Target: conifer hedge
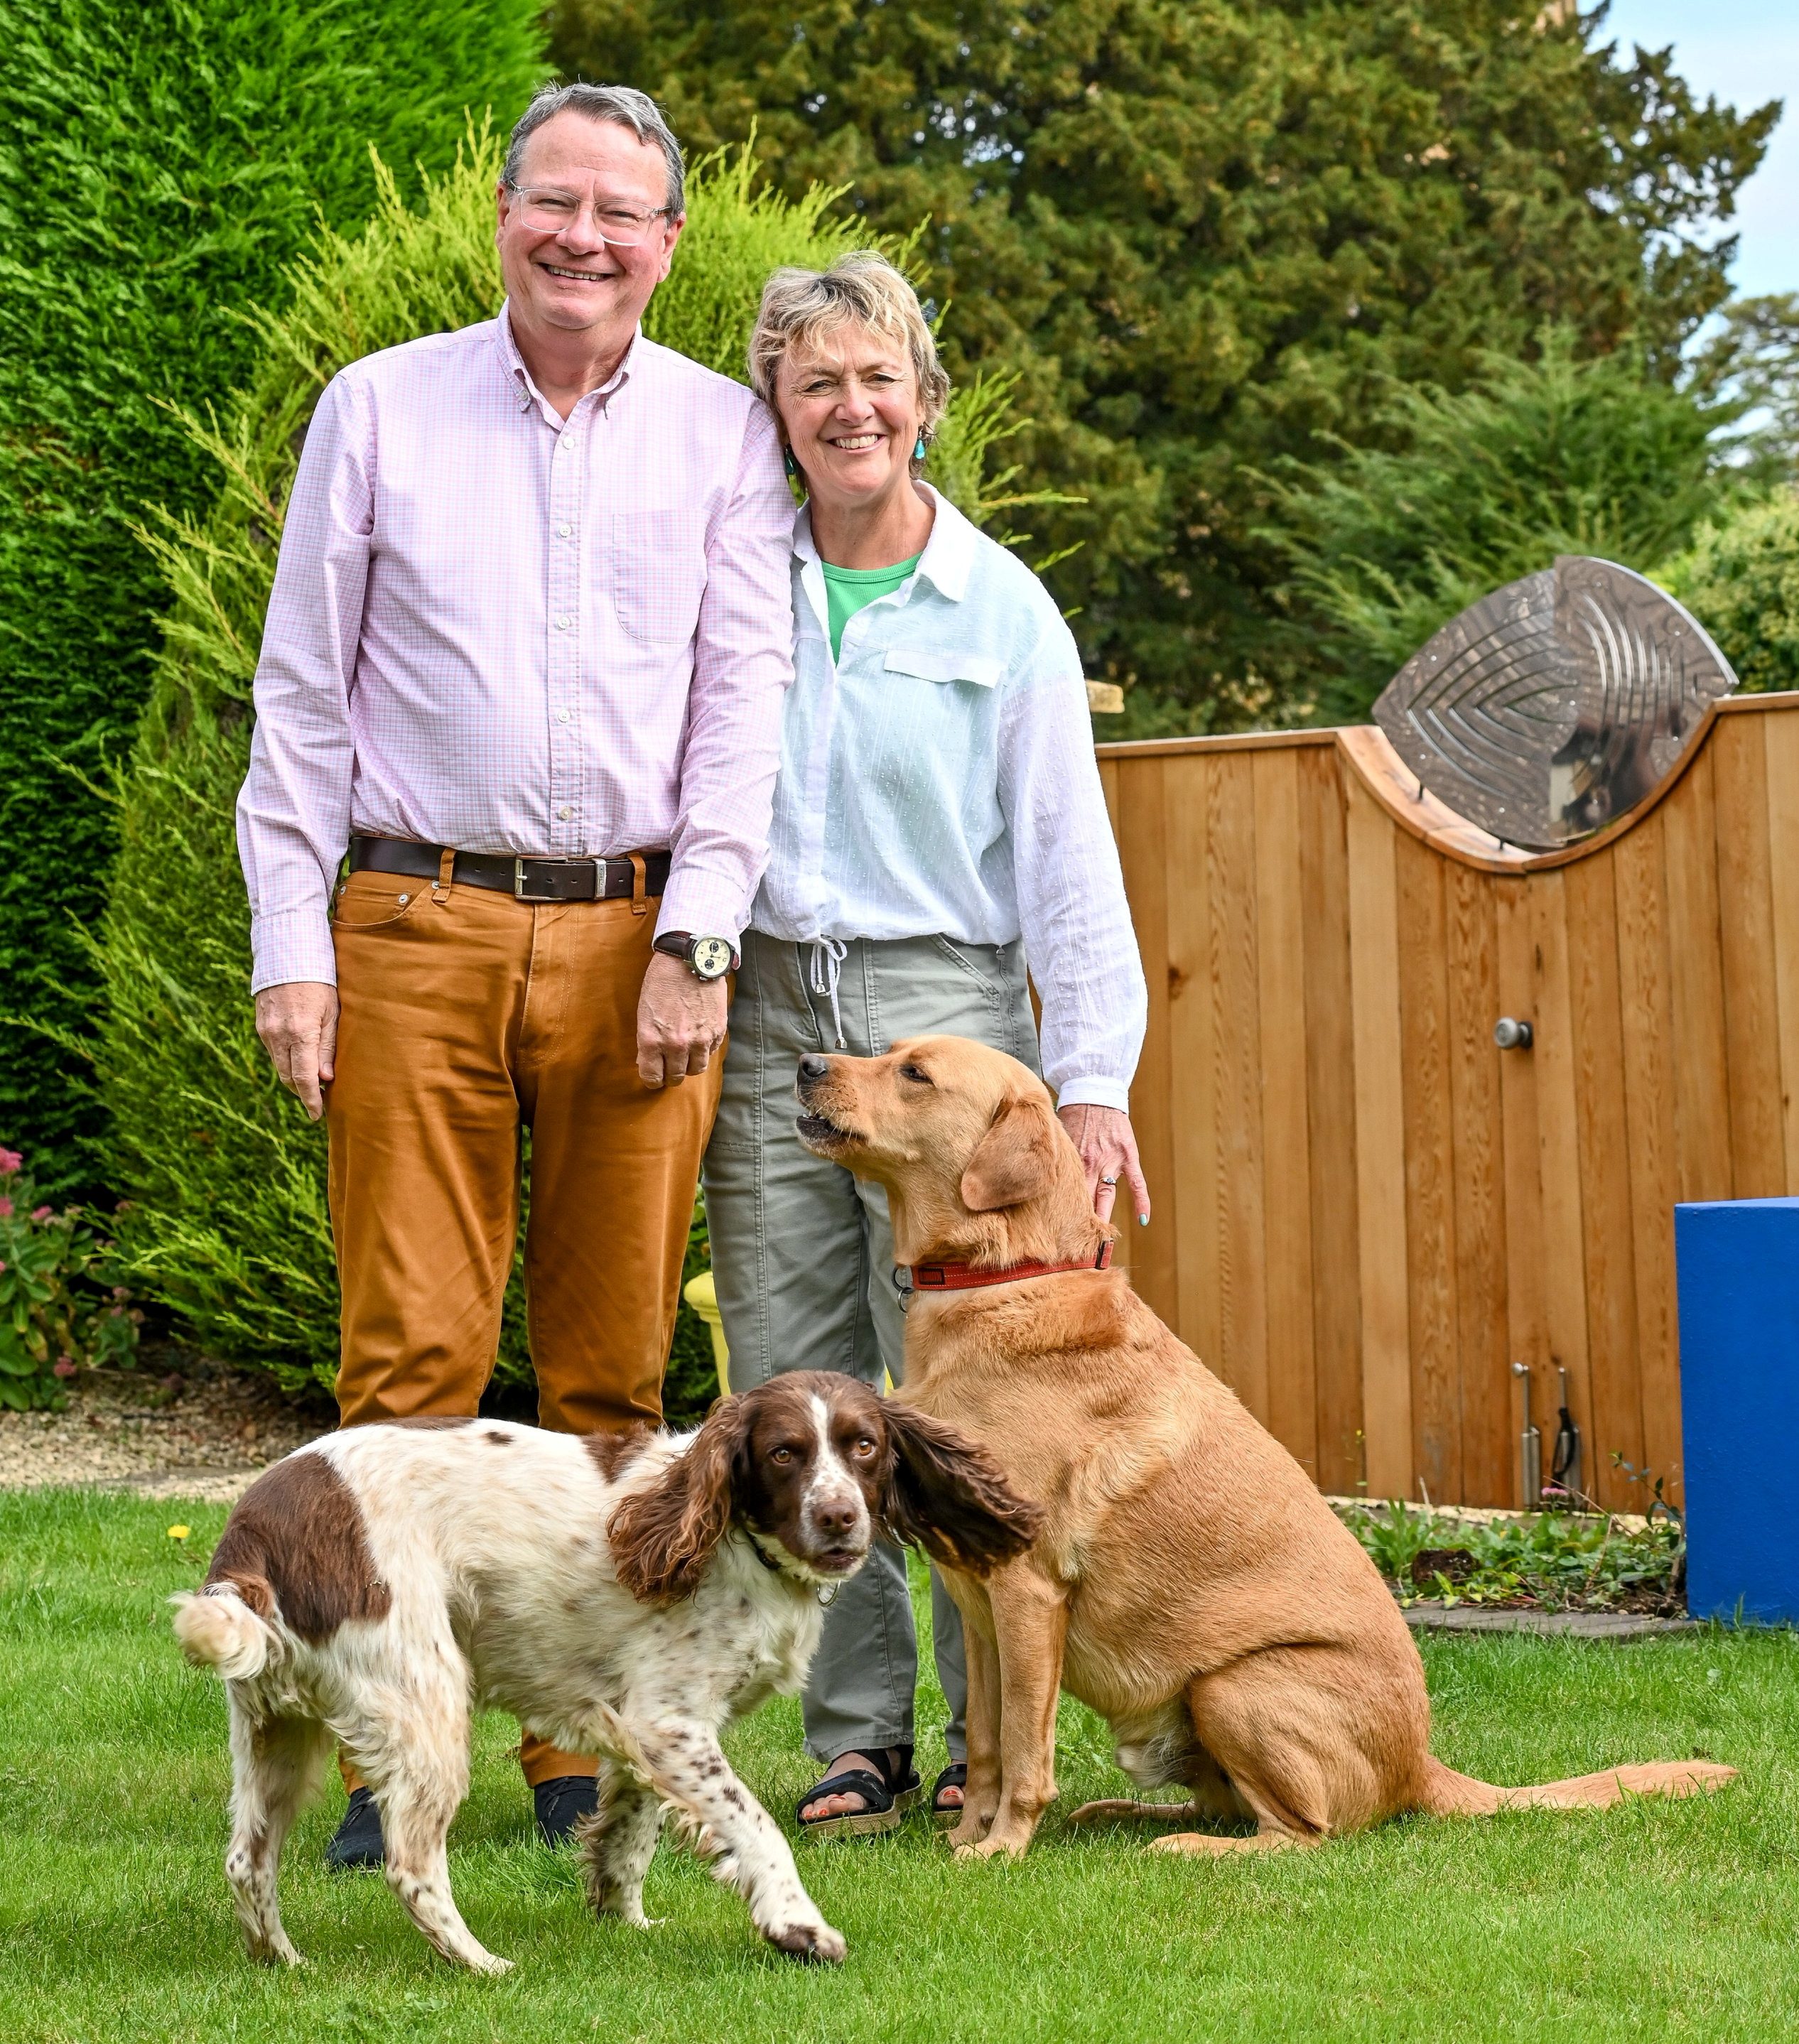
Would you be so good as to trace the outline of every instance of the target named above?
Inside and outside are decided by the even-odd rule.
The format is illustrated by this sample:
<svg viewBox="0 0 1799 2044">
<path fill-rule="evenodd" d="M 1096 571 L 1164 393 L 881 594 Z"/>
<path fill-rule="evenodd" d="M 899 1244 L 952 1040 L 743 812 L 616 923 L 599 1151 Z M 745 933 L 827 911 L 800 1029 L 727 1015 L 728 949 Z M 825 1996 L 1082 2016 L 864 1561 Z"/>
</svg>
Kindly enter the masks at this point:
<svg viewBox="0 0 1799 2044">
<path fill-rule="evenodd" d="M 1799 689 L 1799 489 L 1789 486 L 1739 505 L 1701 531 L 1690 551 L 1656 575 L 1699 617 L 1731 662 L 1743 690 L 1754 692 Z"/>
<path fill-rule="evenodd" d="M 22 1148 L 47 1189 L 92 1184 L 97 1114 L 77 1057 L 17 1019 L 79 1033 L 94 986 L 79 928 L 98 912 L 114 841 L 112 811 L 89 784 L 126 751 L 149 685 L 161 592 L 156 568 L 129 530 L 148 501 L 196 511 L 213 494 L 213 468 L 167 408 L 202 402 L 244 382 L 259 342 L 234 313 L 269 297 L 319 222 L 359 221 L 375 201 L 369 144 L 397 163 L 450 162 L 470 103 L 509 119 L 544 71 L 536 0 L 8 0 L 0 88 L 0 1139 Z"/>
<path fill-rule="evenodd" d="M 252 1028 L 248 909 L 233 840 L 233 805 L 248 761 L 254 670 L 286 499 L 306 419 L 328 380 L 344 363 L 377 349 L 493 316 L 502 295 L 492 233 L 498 140 L 473 135 L 452 173 L 424 179 L 416 206 L 378 164 L 379 202 L 367 226 L 353 237 L 328 229 L 284 281 L 279 309 L 254 313 L 255 369 L 239 394 L 186 430 L 220 488 L 212 510 L 163 514 L 144 535 L 168 599 L 163 649 L 117 807 L 120 853 L 96 951 L 105 996 L 98 1069 L 110 1117 L 111 1181 L 129 1196 L 117 1232 L 134 1288 L 163 1304 L 216 1355 L 269 1370 L 288 1386 L 335 1378 L 337 1302 L 326 1212 L 324 1136 L 276 1082 Z M 689 226 L 644 321 L 651 336 L 740 379 L 761 281 L 779 263 L 821 263 L 871 239 L 817 189 L 794 202 L 756 189 L 749 153 L 698 165 L 689 181 Z M 982 491 L 986 454 L 1008 428 L 1004 385 L 960 392 L 939 441 L 939 480 L 982 519 L 1006 502 L 1002 474 Z M 666 1394 L 673 1416 L 702 1410 L 713 1382 L 705 1334 L 684 1307 Z M 498 1374 L 519 1381 L 529 1371 L 517 1296 L 509 1302 Z M 697 1217 L 690 1269 L 704 1260 L 703 1220 Z"/>
</svg>

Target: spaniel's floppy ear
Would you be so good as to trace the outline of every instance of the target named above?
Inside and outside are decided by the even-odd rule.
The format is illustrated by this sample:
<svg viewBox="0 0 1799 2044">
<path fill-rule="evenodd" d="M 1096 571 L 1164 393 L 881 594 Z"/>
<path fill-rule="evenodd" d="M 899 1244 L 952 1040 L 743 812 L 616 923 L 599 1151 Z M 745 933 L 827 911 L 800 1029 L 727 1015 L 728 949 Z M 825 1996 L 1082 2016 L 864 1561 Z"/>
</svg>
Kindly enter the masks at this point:
<svg viewBox="0 0 1799 2044">
<path fill-rule="evenodd" d="M 893 1458 L 879 1516 L 892 1538 L 900 1543 L 915 1543 L 940 1565 L 983 1577 L 996 1566 L 1027 1550 L 1044 1522 L 1041 1508 L 1013 1490 L 999 1466 L 986 1450 L 953 1427 L 890 1397 L 881 1402 Z"/>
<path fill-rule="evenodd" d="M 606 1532 L 618 1581 L 642 1602 L 666 1605 L 693 1593 L 730 1523 L 733 1508 L 733 1478 L 748 1433 L 743 1397 L 732 1395 L 717 1402 L 694 1439 L 653 1484 L 624 1498 L 615 1510 Z"/>
<path fill-rule="evenodd" d="M 1019 1097 L 1004 1105 L 966 1166 L 959 1184 L 963 1204 L 970 1212 L 980 1212 L 1014 1206 L 1047 1191 L 1053 1181 L 1055 1146 L 1058 1133 L 1047 1099 Z"/>
</svg>

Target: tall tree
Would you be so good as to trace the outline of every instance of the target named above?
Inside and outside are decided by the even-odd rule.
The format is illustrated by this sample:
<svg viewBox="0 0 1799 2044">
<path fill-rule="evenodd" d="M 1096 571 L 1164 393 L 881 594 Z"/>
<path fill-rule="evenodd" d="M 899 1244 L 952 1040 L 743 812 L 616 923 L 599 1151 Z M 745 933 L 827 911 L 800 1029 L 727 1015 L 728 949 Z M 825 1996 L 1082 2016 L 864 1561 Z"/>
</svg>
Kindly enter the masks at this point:
<svg viewBox="0 0 1799 2044">
<path fill-rule="evenodd" d="M 1654 372 L 1671 376 L 1682 343 L 1724 296 L 1732 243 L 1714 232 L 1763 152 L 1778 106 L 1746 115 L 1697 99 L 1673 71 L 1671 53 L 1621 52 L 1605 35 L 1604 13 L 1530 0 L 555 0 L 552 51 L 567 71 L 634 83 L 662 98 L 685 138 L 702 146 L 759 132 L 760 151 L 790 191 L 817 178 L 848 182 L 872 227 L 890 232 L 931 214 L 927 244 L 953 367 L 1001 363 L 1024 372 L 1020 404 L 1037 422 L 1014 446 L 1031 481 L 1083 493 L 1088 501 L 1032 521 L 1051 544 L 1084 543 L 1054 574 L 1094 671 L 1134 684 L 1136 727 L 1199 728 L 1303 712 L 1313 694 L 1305 625 L 1274 600 L 1282 566 L 1265 541 L 1268 474 L 1281 459 L 1377 438 L 1391 378 L 1461 388 L 1486 350 L 1527 357 L 1547 322 L 1566 326 L 1585 355 L 1633 342 Z"/>
<path fill-rule="evenodd" d="M 91 1000 L 92 971 L 80 932 L 104 905 L 115 836 L 111 805 L 95 791 L 129 744 L 148 684 L 164 594 L 133 528 L 151 501 L 196 510 L 213 494 L 216 478 L 173 413 L 232 388 L 256 359 L 256 337 L 237 314 L 271 294 L 319 222 L 359 221 L 375 203 L 371 142 L 399 161 L 452 162 L 472 110 L 509 119 L 544 68 L 533 0 L 4 0 L 5 63 L 0 69 L 0 1139 L 28 1149 L 40 1181 L 62 1188 L 90 1181 L 98 1117 L 67 1041 L 79 1039 Z"/>
</svg>

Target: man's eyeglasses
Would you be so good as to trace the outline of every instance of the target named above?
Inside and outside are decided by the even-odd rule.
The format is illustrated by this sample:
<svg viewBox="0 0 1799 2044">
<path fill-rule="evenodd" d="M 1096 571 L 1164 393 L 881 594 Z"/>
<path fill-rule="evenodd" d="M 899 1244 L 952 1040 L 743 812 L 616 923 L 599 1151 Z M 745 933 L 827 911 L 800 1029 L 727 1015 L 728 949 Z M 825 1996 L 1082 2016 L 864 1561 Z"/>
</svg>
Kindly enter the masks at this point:
<svg viewBox="0 0 1799 2044">
<path fill-rule="evenodd" d="M 590 205 L 580 194 L 556 186 L 509 186 L 514 214 L 527 229 L 535 232 L 556 233 L 575 226 Z M 598 202 L 591 209 L 597 232 L 609 246 L 632 248 L 640 245 L 670 209 L 666 207 L 644 212 Z"/>
</svg>

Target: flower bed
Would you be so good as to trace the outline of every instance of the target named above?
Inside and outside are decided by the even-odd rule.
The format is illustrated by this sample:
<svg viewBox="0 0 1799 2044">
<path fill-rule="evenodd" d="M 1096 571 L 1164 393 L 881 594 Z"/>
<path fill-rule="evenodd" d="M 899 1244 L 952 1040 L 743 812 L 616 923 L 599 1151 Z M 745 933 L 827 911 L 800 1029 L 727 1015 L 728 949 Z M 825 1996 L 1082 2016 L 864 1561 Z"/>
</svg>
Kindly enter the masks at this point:
<svg viewBox="0 0 1799 2044">
<path fill-rule="evenodd" d="M 98 1239 L 75 1207 L 59 1212 L 40 1199 L 18 1151 L 0 1147 L 0 1409 L 60 1409 L 67 1403 L 63 1387 L 83 1368 L 128 1366 L 134 1357 L 141 1316 L 125 1287 L 110 1281 L 112 1243 Z"/>
<path fill-rule="evenodd" d="M 1393 1503 L 1376 1507 L 1355 1503 L 1340 1507 L 1340 1513 L 1404 1606 L 1421 1601 L 1547 1612 L 1602 1612 L 1673 1617 L 1685 1611 L 1685 1543 L 1678 1515 L 1659 1500 L 1647 1518 L 1563 1511 L 1475 1516 Z"/>
</svg>

